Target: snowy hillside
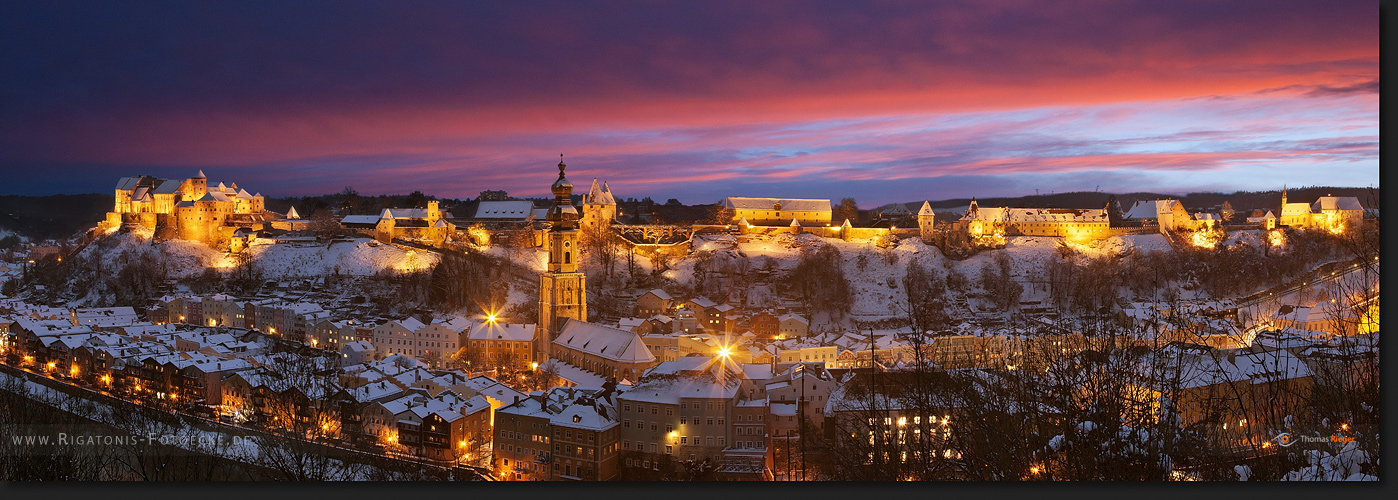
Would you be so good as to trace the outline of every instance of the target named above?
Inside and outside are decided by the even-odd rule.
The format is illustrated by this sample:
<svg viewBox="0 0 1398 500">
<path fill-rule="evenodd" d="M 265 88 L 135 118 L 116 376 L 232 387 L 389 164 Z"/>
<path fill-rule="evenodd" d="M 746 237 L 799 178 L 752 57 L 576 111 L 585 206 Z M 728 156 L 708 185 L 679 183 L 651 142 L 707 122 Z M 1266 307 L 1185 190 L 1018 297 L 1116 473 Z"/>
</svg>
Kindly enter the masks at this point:
<svg viewBox="0 0 1398 500">
<path fill-rule="evenodd" d="M 328 244 L 310 242 L 302 243 L 254 244 L 249 250 L 250 255 L 268 276 L 292 277 L 308 277 L 319 276 L 336 272 L 345 275 L 371 275 L 386 269 L 409 272 L 429 270 L 441 259 L 439 254 L 417 250 L 406 250 L 387 244 L 372 244 L 373 240 L 360 238 L 349 241 L 336 241 Z"/>
<path fill-rule="evenodd" d="M 746 257 L 754 268 L 765 257 L 773 258 L 780 270 L 789 270 L 797 265 L 802 248 L 832 245 L 844 256 L 843 270 L 851 285 L 853 296 L 851 314 L 857 319 L 868 321 L 900 316 L 899 303 L 904 301 L 902 281 L 908 265 L 916 258 L 925 265 L 944 272 L 952 268 L 974 282 L 982 266 L 991 265 L 997 253 L 1008 253 L 1011 257 L 1013 279 L 1023 282 L 1040 279 L 1040 259 L 1055 256 L 1062 239 L 1046 237 L 1008 237 L 1006 248 L 982 252 L 964 261 L 948 260 L 936 247 L 925 244 L 917 238 L 903 238 L 894 248 L 879 248 L 872 239 L 845 241 L 808 235 L 781 234 L 773 236 L 744 236 L 722 235 L 699 236 L 694 239 L 694 250 L 715 252 L 728 258 Z M 1132 248 L 1145 252 L 1171 250 L 1165 238 L 1158 234 L 1117 236 L 1084 243 L 1067 243 L 1071 248 L 1088 257 L 1118 254 Z M 690 256 L 673 264 L 665 276 L 681 283 L 691 283 L 695 258 Z M 1046 292 L 1024 282 L 1023 301 L 1040 300 Z"/>
<path fill-rule="evenodd" d="M 350 241 L 337 241 L 329 244 L 309 242 L 273 244 L 265 240 L 251 246 L 248 253 L 269 279 L 321 276 L 336 271 L 345 275 L 373 275 L 381 270 L 416 271 L 430 269 L 440 258 L 438 254 L 420 251 L 409 251 L 385 244 L 372 245 L 370 239 L 357 239 Z M 161 254 L 170 278 L 179 279 L 197 275 L 207 268 L 230 269 L 236 265 L 236 259 L 228 253 L 216 250 L 200 242 L 184 240 L 171 240 L 153 244 L 150 231 L 137 230 L 129 233 L 114 233 L 107 239 L 91 245 L 83 250 L 83 256 L 99 256 L 105 268 L 113 268 L 119 255 L 128 252 L 155 252 Z"/>
</svg>

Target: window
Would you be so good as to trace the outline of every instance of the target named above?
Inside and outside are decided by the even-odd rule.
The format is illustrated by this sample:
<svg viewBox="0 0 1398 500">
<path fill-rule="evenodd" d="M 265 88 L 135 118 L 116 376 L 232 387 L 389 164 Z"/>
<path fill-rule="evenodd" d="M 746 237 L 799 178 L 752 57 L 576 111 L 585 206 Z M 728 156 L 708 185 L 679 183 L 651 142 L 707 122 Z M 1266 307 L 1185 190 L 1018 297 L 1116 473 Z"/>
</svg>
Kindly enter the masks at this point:
<svg viewBox="0 0 1398 500">
<path fill-rule="evenodd" d="M 673 416 L 673 411 L 675 411 L 671 408 L 666 408 L 666 416 Z"/>
<path fill-rule="evenodd" d="M 667 432 L 668 433 L 673 431 L 674 430 L 672 425 L 670 424 L 666 424 L 665 428 L 665 432 Z"/>
<path fill-rule="evenodd" d="M 714 425 L 714 417 L 707 417 L 706 422 L 707 422 L 706 425 Z"/>
<path fill-rule="evenodd" d="M 688 444 L 688 437 L 686 436 L 681 436 L 680 438 L 680 442 L 683 446 L 683 444 Z"/>
<path fill-rule="evenodd" d="M 665 453 L 668 454 L 672 454 L 673 450 L 671 445 L 666 445 L 665 448 Z"/>
<path fill-rule="evenodd" d="M 655 423 L 651 423 L 651 427 L 650 425 L 652 431 L 657 431 L 658 429 L 658 425 Z"/>
<path fill-rule="evenodd" d="M 718 417 L 717 422 L 717 424 L 721 426 L 724 425 L 724 417 Z"/>
<path fill-rule="evenodd" d="M 651 414 L 654 415 L 658 415 L 658 407 L 652 406 L 651 409 Z"/>
<path fill-rule="evenodd" d="M 718 438 L 718 445 L 721 446 L 725 446 L 725 444 L 726 438 L 721 436 L 719 437 Z"/>
<path fill-rule="evenodd" d="M 625 403 L 627 404 L 624 404 L 624 410 L 628 412 L 632 411 L 631 410 L 631 406 L 629 403 Z"/>
<path fill-rule="evenodd" d="M 707 436 L 706 439 L 706 445 L 709 446 L 713 446 L 714 444 L 714 438 L 711 436 Z"/>
<path fill-rule="evenodd" d="M 630 448 L 630 441 L 628 440 L 624 440 L 623 443 L 623 449 L 627 449 Z"/>
<path fill-rule="evenodd" d="M 682 425 L 686 425 L 687 423 L 687 417 L 683 417 L 683 415 L 680 419 L 680 424 Z"/>
</svg>

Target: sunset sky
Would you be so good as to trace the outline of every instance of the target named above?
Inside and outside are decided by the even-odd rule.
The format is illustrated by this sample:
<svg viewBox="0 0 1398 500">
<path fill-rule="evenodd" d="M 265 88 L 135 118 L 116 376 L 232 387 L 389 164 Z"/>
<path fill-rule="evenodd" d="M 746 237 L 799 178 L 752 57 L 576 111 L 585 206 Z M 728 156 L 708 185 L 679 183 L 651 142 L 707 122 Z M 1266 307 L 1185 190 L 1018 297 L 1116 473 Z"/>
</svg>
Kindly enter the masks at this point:
<svg viewBox="0 0 1398 500">
<path fill-rule="evenodd" d="M 0 168 L 8 174 L 0 194 L 110 193 L 118 177 L 143 174 L 182 179 L 203 170 L 210 177 L 271 196 L 325 194 L 351 186 L 363 194 L 422 192 L 460 199 L 501 188 L 516 196 L 544 196 L 563 152 L 572 182 L 583 190 L 593 177 L 608 181 L 617 196 L 709 204 L 727 195 L 857 199 L 864 209 L 891 202 L 1073 191 L 1164 192 L 1263 190 L 1302 185 L 1379 186 L 1379 3 L 1374 1 L 792 2 L 751 1 L 239 2 L 0 2 Z"/>
</svg>

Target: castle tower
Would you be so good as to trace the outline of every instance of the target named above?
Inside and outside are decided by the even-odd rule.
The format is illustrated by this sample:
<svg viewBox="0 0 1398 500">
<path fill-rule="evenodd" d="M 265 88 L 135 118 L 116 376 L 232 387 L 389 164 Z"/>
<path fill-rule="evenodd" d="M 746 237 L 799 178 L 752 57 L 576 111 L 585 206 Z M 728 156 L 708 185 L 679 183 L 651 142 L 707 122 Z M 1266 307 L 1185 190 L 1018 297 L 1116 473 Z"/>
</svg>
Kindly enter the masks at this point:
<svg viewBox="0 0 1398 500">
<path fill-rule="evenodd" d="M 436 223 L 441 218 L 441 214 L 438 201 L 429 201 L 427 204 L 426 217 L 429 227 Z"/>
<path fill-rule="evenodd" d="M 934 213 L 930 206 L 930 202 L 925 201 L 917 215 L 917 218 L 920 231 L 920 236 L 924 243 L 930 243 L 933 241 Z"/>
<path fill-rule="evenodd" d="M 600 183 L 595 177 L 589 191 L 584 197 L 580 222 L 580 227 L 585 230 L 602 225 L 609 225 L 616 215 L 616 203 L 605 183 Z"/>
<path fill-rule="evenodd" d="M 555 198 L 553 207 L 548 212 L 547 219 L 552 225 L 546 236 L 549 256 L 547 271 L 540 274 L 538 322 L 535 333 L 535 349 L 539 360 L 548 359 L 552 341 L 559 335 L 565 322 L 569 319 L 587 321 L 585 275 L 578 271 L 578 232 L 576 228 L 579 220 L 578 212 L 571 203 L 572 186 L 563 173 L 566 167 L 560 156 L 559 176 L 551 188 Z"/>
<path fill-rule="evenodd" d="M 175 201 L 193 201 L 201 198 L 208 192 L 207 179 L 201 169 L 196 177 L 187 179 L 181 187 L 181 199 Z"/>
</svg>

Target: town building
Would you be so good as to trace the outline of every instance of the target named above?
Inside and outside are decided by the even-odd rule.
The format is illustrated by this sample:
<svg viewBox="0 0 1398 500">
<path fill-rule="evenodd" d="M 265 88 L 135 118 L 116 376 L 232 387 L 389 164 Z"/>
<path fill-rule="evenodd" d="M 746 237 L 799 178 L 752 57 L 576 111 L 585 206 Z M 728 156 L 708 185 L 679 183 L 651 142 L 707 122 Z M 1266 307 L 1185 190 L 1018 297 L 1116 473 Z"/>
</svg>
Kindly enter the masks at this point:
<svg viewBox="0 0 1398 500">
<path fill-rule="evenodd" d="M 1109 222 L 1106 208 L 1094 209 L 1028 208 L 980 208 L 974 197 L 962 219 L 965 229 L 970 235 L 1001 234 L 1008 236 L 1048 236 L 1081 239 L 1093 239 L 1109 236 Z"/>
<path fill-rule="evenodd" d="M 387 208 L 377 215 L 349 215 L 341 219 L 340 224 L 342 229 L 374 238 L 379 241 L 388 243 L 395 239 L 419 240 L 439 245 L 446 241 L 455 233 L 457 226 L 443 218 L 438 201 L 427 201 L 427 208 Z"/>
<path fill-rule="evenodd" d="M 722 208 L 734 211 L 730 223 L 736 224 L 745 219 L 749 225 L 762 226 L 783 226 L 796 222 L 803 226 L 827 226 L 831 224 L 832 211 L 830 199 L 789 199 L 741 197 L 729 196 L 721 202 Z"/>
<path fill-rule="evenodd" d="M 480 360 L 484 367 L 512 367 L 516 369 L 529 369 L 536 361 L 533 343 L 536 325 L 530 324 L 511 324 L 488 320 L 474 325 L 467 335 L 465 347 L 472 360 Z"/>
</svg>

